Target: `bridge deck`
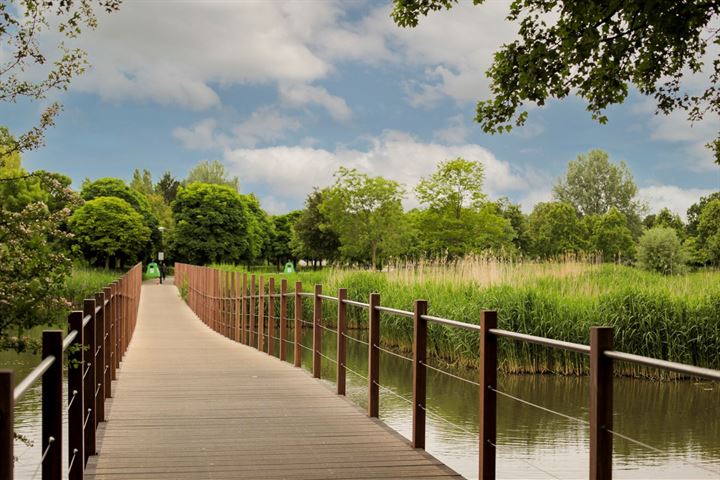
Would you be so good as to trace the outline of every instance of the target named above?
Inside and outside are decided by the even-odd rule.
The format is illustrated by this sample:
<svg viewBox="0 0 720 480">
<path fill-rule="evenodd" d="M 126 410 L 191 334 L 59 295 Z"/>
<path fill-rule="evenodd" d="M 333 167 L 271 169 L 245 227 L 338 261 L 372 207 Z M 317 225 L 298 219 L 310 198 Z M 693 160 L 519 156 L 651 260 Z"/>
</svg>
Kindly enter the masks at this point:
<svg viewBox="0 0 720 480">
<path fill-rule="evenodd" d="M 115 384 L 106 422 L 99 430 L 99 456 L 91 457 L 86 472 L 87 479 L 259 479 L 282 478 L 301 479 L 462 478 L 425 452 L 412 449 L 404 439 L 378 422 L 367 417 L 357 408 L 302 370 L 227 339 L 209 330 L 180 299 L 176 287 L 169 285 L 143 285 L 138 325 L 122 367 L 120 381 Z"/>
</svg>

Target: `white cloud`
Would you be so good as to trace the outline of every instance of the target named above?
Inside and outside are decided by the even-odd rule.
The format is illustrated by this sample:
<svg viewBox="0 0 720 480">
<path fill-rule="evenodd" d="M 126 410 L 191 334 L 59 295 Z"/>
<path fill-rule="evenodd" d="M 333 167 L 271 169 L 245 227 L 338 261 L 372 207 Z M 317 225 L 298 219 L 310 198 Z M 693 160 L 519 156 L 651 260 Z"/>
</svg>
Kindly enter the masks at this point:
<svg viewBox="0 0 720 480">
<path fill-rule="evenodd" d="M 85 33 L 80 44 L 88 53 L 92 68 L 74 84 L 74 88 L 98 94 L 104 98 L 118 101 L 128 99 L 156 102 L 200 109 L 217 105 L 219 101 L 215 85 L 251 84 L 272 81 L 307 82 L 325 77 L 333 66 L 314 51 L 313 32 L 335 28 L 342 13 L 335 2 L 202 2 L 181 2 L 170 7 L 162 2 L 126 2 L 117 13 L 100 15 L 98 30 Z"/>
<path fill-rule="evenodd" d="M 439 130 L 434 134 L 435 137 L 449 144 L 459 144 L 464 143 L 469 133 L 469 130 L 465 123 L 462 115 L 457 115 L 449 118 L 447 123 L 448 125 L 446 128 Z"/>
<path fill-rule="evenodd" d="M 307 194 L 315 186 L 323 187 L 332 184 L 334 172 L 341 166 L 356 168 L 360 171 L 374 176 L 379 175 L 403 183 L 410 193 L 421 177 L 431 174 L 435 169 L 438 162 L 460 156 L 466 159 L 480 161 L 485 167 L 485 190 L 492 199 L 513 192 L 522 194 L 537 189 L 536 179 L 513 167 L 507 162 L 499 160 L 488 150 L 476 144 L 449 145 L 438 143 L 425 143 L 403 132 L 389 131 L 376 138 L 369 139 L 370 146 L 366 150 L 339 148 L 331 150 L 301 146 L 280 146 L 254 149 L 246 148 L 227 150 L 224 158 L 231 172 L 242 176 L 243 182 L 250 190 L 267 192 L 272 197 L 285 202 L 292 207 L 299 207 Z M 409 207 L 418 206 L 411 194 L 405 204 Z"/>
<path fill-rule="evenodd" d="M 244 146 L 253 146 L 262 141 L 273 141 L 284 137 L 286 131 L 291 131 L 298 130 L 301 126 L 300 122 L 296 119 L 285 115 L 270 107 L 264 107 L 253 112 L 249 118 L 232 129 L 238 144 Z"/>
<path fill-rule="evenodd" d="M 291 210 L 286 202 L 278 199 L 271 195 L 269 196 L 265 196 L 260 199 L 261 207 L 267 212 L 272 215 L 274 215 L 286 213 Z"/>
<path fill-rule="evenodd" d="M 269 83 L 300 86 L 286 94 L 301 96 L 298 105 L 315 103 L 325 107 L 335 118 L 346 119 L 350 113 L 344 100 L 309 84 L 325 78 L 336 70 L 336 62 L 357 61 L 380 67 L 389 63 L 426 67 L 426 76 L 415 90 L 435 95 L 448 95 L 461 102 L 473 101 L 487 93 L 488 80 L 484 73 L 498 47 L 513 38 L 516 28 L 505 20 L 508 9 L 507 2 L 493 2 L 477 7 L 466 3 L 424 18 L 415 29 L 398 28 L 390 17 L 391 7 L 384 5 L 373 9 L 357 20 L 349 17 L 363 10 L 340 0 L 319 2 L 181 2 L 169 8 L 162 2 L 126 2 L 117 13 L 100 15 L 98 30 L 85 32 L 78 45 L 87 50 L 92 68 L 72 86 L 76 90 L 95 93 L 110 101 L 136 100 L 178 105 L 193 109 L 206 109 L 220 105 L 217 86 Z"/>
<path fill-rule="evenodd" d="M 447 11 L 437 12 L 420 19 L 419 25 L 414 28 L 400 28 L 390 20 L 391 6 L 377 8 L 364 22 L 369 36 L 380 35 L 387 39 L 387 43 L 395 47 L 396 58 L 408 65 L 427 66 L 424 81 L 410 85 L 409 100 L 413 106 L 428 106 L 435 102 L 440 94 L 447 95 L 461 103 L 476 101 L 489 93 L 489 80 L 485 74 L 492 62 L 494 52 L 505 43 L 511 42 L 516 36 L 517 26 L 505 20 L 509 10 L 509 2 L 487 2 L 479 7 L 465 1 Z"/>
<path fill-rule="evenodd" d="M 230 140 L 225 136 L 216 133 L 217 123 L 215 119 L 209 118 L 201 121 L 192 127 L 188 128 L 179 127 L 173 130 L 173 137 L 181 141 L 184 146 L 189 149 L 214 149 L 227 144 Z"/>
<path fill-rule="evenodd" d="M 295 85 L 281 85 L 279 90 L 281 98 L 284 104 L 292 106 L 303 106 L 311 104 L 316 104 L 326 109 L 331 116 L 338 120 L 345 120 L 349 119 L 351 115 L 351 111 L 345 100 L 337 96 L 330 94 L 325 88 L 308 85 L 297 84 Z"/>
<path fill-rule="evenodd" d="M 296 131 L 302 126 L 298 119 L 282 114 L 277 108 L 270 106 L 264 106 L 256 110 L 245 120 L 238 124 L 229 127 L 224 131 L 218 121 L 212 118 L 204 119 L 190 128 L 178 127 L 173 132 L 173 136 L 181 142 L 185 148 L 194 149 L 215 150 L 239 147 L 254 147 L 259 143 L 275 141 L 284 138 L 287 131 Z"/>
<path fill-rule="evenodd" d="M 657 213 L 663 208 L 667 208 L 673 212 L 678 214 L 685 220 L 687 210 L 692 204 L 697 203 L 702 196 L 706 196 L 716 191 L 711 189 L 687 188 L 683 188 L 671 185 L 657 185 L 640 188 L 638 194 L 639 198 L 648 203 L 650 213 Z"/>
</svg>

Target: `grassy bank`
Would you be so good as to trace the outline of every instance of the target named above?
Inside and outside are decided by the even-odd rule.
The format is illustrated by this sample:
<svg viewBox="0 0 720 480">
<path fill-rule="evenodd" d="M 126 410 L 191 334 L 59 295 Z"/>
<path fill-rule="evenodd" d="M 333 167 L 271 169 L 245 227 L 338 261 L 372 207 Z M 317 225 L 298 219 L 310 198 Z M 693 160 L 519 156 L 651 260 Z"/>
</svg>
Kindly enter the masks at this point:
<svg viewBox="0 0 720 480">
<path fill-rule="evenodd" d="M 301 273 L 285 278 L 302 281 L 306 291 L 315 283 L 322 283 L 326 293 L 333 295 L 339 287 L 347 287 L 349 299 L 366 301 L 370 292 L 380 292 L 382 305 L 411 310 L 415 298 L 428 299 L 430 314 L 470 323 L 478 323 L 481 309 L 498 310 L 499 328 L 579 343 L 589 344 L 590 326 L 609 325 L 615 327 L 615 349 L 627 352 L 720 369 L 720 271 L 696 272 L 681 276 L 667 277 L 624 266 L 574 263 L 544 264 L 510 264 L 479 260 L 473 262 L 444 266 L 426 265 L 415 268 L 399 268 L 383 273 L 335 270 Z M 587 371 L 586 357 L 537 346 L 502 340 L 500 344 L 502 369 L 508 372 L 553 372 L 565 374 L 581 374 Z M 477 335 L 467 331 L 432 325 L 429 348 L 438 359 L 461 366 L 476 366 L 478 347 Z M 406 319 L 383 314 L 381 328 L 383 342 L 403 350 L 411 350 L 412 322 Z M 654 375 L 658 373 L 619 363 L 618 368 L 622 373 L 634 375 Z M 349 313 L 354 326 L 366 327 L 366 312 L 350 308 Z M 332 323 L 336 306 L 331 302 L 327 302 L 323 318 Z M 306 315 L 310 315 L 311 303 L 305 300 Z"/>
<path fill-rule="evenodd" d="M 64 297 L 72 303 L 74 309 L 81 308 L 83 299 L 90 298 L 95 294 L 99 292 L 110 283 L 120 278 L 124 272 L 100 269 L 94 269 L 83 267 L 74 267 L 71 275 L 66 281 L 65 286 Z"/>
</svg>

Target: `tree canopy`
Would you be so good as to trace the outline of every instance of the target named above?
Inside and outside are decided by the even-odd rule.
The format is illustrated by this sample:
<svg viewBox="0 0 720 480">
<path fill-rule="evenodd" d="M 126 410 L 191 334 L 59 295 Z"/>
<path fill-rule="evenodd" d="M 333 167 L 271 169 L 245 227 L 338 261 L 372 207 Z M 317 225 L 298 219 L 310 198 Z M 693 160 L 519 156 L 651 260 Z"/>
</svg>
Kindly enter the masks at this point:
<svg viewBox="0 0 720 480">
<path fill-rule="evenodd" d="M 212 184 L 193 183 L 185 187 L 180 187 L 177 197 L 172 206 L 176 227 L 176 234 L 174 246 L 174 255 L 177 260 L 201 265 L 214 262 L 240 263 L 253 257 L 251 241 L 251 224 L 255 219 L 246 198 L 229 186 Z"/>
<path fill-rule="evenodd" d="M 326 198 L 320 206 L 320 211 L 327 217 L 332 228 L 338 233 L 341 244 L 340 251 L 348 260 L 368 263 L 374 267 L 380 267 L 383 260 L 399 251 L 404 225 L 404 214 L 402 204 L 404 192 L 400 184 L 382 177 L 370 177 L 355 170 L 341 167 L 336 174 L 336 181 L 333 187 L 328 190 Z"/>
<path fill-rule="evenodd" d="M 103 265 L 107 268 L 111 266 L 119 266 L 125 263 L 135 262 L 150 239 L 151 230 L 145 223 L 143 217 L 127 202 L 123 199 L 111 196 L 102 196 L 88 201 L 74 212 L 68 221 L 68 226 L 76 241 L 86 258 L 91 259 L 92 263 Z"/>
<path fill-rule="evenodd" d="M 469 161 L 459 157 L 455 159 L 440 162 L 435 172 L 429 176 L 421 179 L 415 190 L 418 199 L 420 203 L 436 210 L 445 210 L 452 214 L 455 219 L 460 219 L 463 208 L 478 208 L 485 199 L 482 189 L 484 178 L 484 168 L 482 164 L 476 161 Z"/>
<path fill-rule="evenodd" d="M 720 0 L 658 0 L 651 2 L 627 0 L 606 1 L 602 0 L 568 1 L 516 0 L 510 4 L 507 20 L 518 24 L 518 39 L 501 46 L 488 70 L 491 98 L 479 101 L 476 111 L 476 120 L 485 132 L 492 133 L 507 131 L 526 122 L 529 105 L 543 105 L 551 98 L 561 99 L 573 94 L 583 98 L 592 117 L 602 123 L 608 121 L 604 111 L 611 105 L 624 102 L 632 85 L 642 94 L 654 98 L 657 111 L 664 114 L 677 110 L 686 111 L 690 121 L 696 121 L 707 115 L 720 113 L 720 59 L 716 58 L 704 66 L 704 57 L 712 46 L 720 46 L 716 22 L 720 14 Z M 415 27 L 422 17 L 436 11 L 452 8 L 459 0 L 394 0 L 393 20 L 402 27 Z M 687 77 L 699 74 L 707 79 L 703 88 L 693 91 L 683 82 Z M 714 150 L 716 162 L 720 164 L 720 133 L 710 145 Z M 474 0 L 474 4 L 482 4 L 484 0 Z"/>
<path fill-rule="evenodd" d="M 318 262 L 324 260 L 334 260 L 338 257 L 340 242 L 338 235 L 332 228 L 326 215 L 321 211 L 320 206 L 329 194 L 329 189 L 321 190 L 316 188 L 306 197 L 305 207 L 299 214 L 294 224 L 294 234 L 292 242 L 292 250 L 295 256 L 305 260 Z"/>
<path fill-rule="evenodd" d="M 626 164 L 621 161 L 618 165 L 610 162 L 608 154 L 601 150 L 592 150 L 587 155 L 579 154 L 577 159 L 569 162 L 565 176 L 558 181 L 553 189 L 553 196 L 555 200 L 573 205 L 580 216 L 591 215 L 604 215 L 614 208 L 627 217 L 629 227 L 637 239 L 641 232 L 641 223 L 640 216 L 645 207 L 636 197 L 638 189 L 634 181 L 633 176 Z"/>
<path fill-rule="evenodd" d="M 210 161 L 204 160 L 196 165 L 189 173 L 185 181 L 186 186 L 195 182 L 203 183 L 225 185 L 232 187 L 235 191 L 239 191 L 239 179 L 237 176 L 233 177 L 226 171 L 225 167 L 220 161 L 216 160 Z"/>
</svg>

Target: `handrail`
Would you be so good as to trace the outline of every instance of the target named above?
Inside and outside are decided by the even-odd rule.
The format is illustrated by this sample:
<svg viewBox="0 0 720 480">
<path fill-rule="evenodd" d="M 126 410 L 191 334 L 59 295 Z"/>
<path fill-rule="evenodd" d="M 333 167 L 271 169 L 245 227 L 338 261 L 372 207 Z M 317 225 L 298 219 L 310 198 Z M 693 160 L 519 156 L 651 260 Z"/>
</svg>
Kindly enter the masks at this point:
<svg viewBox="0 0 720 480">
<path fill-rule="evenodd" d="M 387 307 L 380 306 L 376 306 L 375 309 L 379 311 L 388 313 L 399 316 L 410 318 L 412 318 L 414 314 L 413 312 L 406 311 L 398 309 Z"/>
<path fill-rule="evenodd" d="M 479 324 L 467 323 L 427 314 L 427 301 L 415 300 L 413 312 L 380 305 L 380 295 L 372 292 L 368 303 L 347 299 L 347 289 L 339 289 L 337 297 L 322 294 L 322 285 L 315 285 L 315 292 L 303 292 L 301 283 L 296 281 L 295 292 L 287 292 L 287 281 L 283 279 L 281 293 L 276 295 L 271 288 L 265 294 L 262 280 L 257 286 L 254 275 L 242 274 L 242 291 L 227 289 L 227 283 L 240 286 L 238 272 L 224 273 L 226 280 L 221 280 L 220 270 L 176 263 L 176 280 L 187 283 L 191 294 L 186 301 L 207 326 L 224 335 L 265 352 L 265 321 L 271 335 L 280 320 L 280 359 L 285 361 L 285 343 L 294 346 L 294 363 L 296 367 L 302 366 L 302 349 L 312 351 L 312 375 L 320 378 L 322 360 L 336 364 L 336 382 L 338 395 L 345 395 L 346 372 L 351 372 L 368 382 L 368 416 L 379 416 L 379 391 L 390 391 L 379 383 L 380 352 L 400 356 L 382 347 L 380 339 L 380 314 L 384 313 L 413 319 L 413 358 L 401 357 L 413 363 L 413 400 L 403 397 L 412 407 L 413 423 L 411 444 L 417 448 L 425 448 L 425 415 L 433 413 L 428 409 L 425 382 L 427 370 L 435 370 L 478 387 L 480 402 L 479 428 L 480 436 L 480 476 L 483 480 L 495 478 L 496 434 L 496 396 L 502 396 L 552 413 L 572 418 L 497 389 L 498 339 L 503 338 L 590 356 L 590 375 L 592 383 L 589 420 L 578 420 L 581 425 L 590 425 L 590 466 L 592 478 L 608 478 L 612 467 L 612 435 L 624 436 L 612 430 L 613 359 L 720 382 L 720 371 L 620 352 L 612 350 L 612 327 L 592 327 L 590 333 L 591 343 L 587 345 L 505 330 L 497 328 L 497 311 L 481 311 Z M 478 333 L 480 349 L 479 382 L 471 381 L 429 365 L 427 361 L 428 326 L 432 323 Z M 338 302 L 336 360 L 322 353 L 320 331 L 328 328 L 322 324 L 322 300 Z M 356 340 L 347 334 L 347 305 L 369 309 L 369 342 Z M 347 339 L 359 341 L 368 348 L 368 377 L 358 374 L 346 366 Z M 264 299 L 277 297 L 281 299 L 278 317 L 263 310 Z M 303 318 L 303 297 L 314 297 L 313 322 Z M 301 343 L 303 324 L 313 329 L 313 346 L 309 347 Z M 287 297 L 294 297 L 294 319 L 287 318 Z M 294 321 L 295 337 L 292 341 L 285 338 L 286 330 Z M 227 291 L 236 296 L 226 297 L 212 296 Z M 233 301 L 230 305 L 217 303 L 226 300 Z M 274 354 L 267 344 L 267 354 Z M 263 293 L 254 292 L 259 287 Z"/>
<path fill-rule="evenodd" d="M 15 402 L 18 402 L 34 383 L 38 381 L 42 376 L 53 364 L 56 360 L 54 356 L 48 356 L 41 361 L 14 389 L 13 396 Z"/>
<path fill-rule="evenodd" d="M 72 331 L 68 333 L 68 334 L 63 341 L 63 349 L 62 347 L 63 352 L 67 350 L 67 349 L 77 337 L 78 335 L 78 331 L 76 330 L 72 330 Z"/>
<path fill-rule="evenodd" d="M 479 332 L 480 328 L 478 325 L 470 324 L 453 320 L 433 316 L 425 315 L 420 316 L 422 319 L 436 323 L 464 329 Z"/>
<path fill-rule="evenodd" d="M 0 435 L 0 478 L 12 480 L 14 464 L 13 423 L 15 404 L 42 378 L 42 455 L 38 470 L 42 467 L 44 480 L 60 480 L 63 452 L 68 452 L 68 479 L 81 480 L 89 456 L 96 454 L 95 432 L 98 422 L 104 422 L 104 401 L 111 396 L 111 386 L 136 325 L 142 279 L 142 264 L 137 264 L 116 281 L 108 285 L 92 298 L 84 301 L 84 310 L 71 312 L 68 317 L 69 330 L 64 339 L 60 330 L 43 330 L 43 358 L 34 369 L 13 388 L 12 397 L 0 394 L 0 416 L 3 420 Z M 67 377 L 67 391 L 73 393 L 70 399 L 64 399 L 62 384 L 63 379 L 64 353 L 69 349 L 70 362 Z M 13 371 L 3 370 L 0 374 L 1 390 L 9 392 L 13 382 Z M 63 412 L 67 412 L 67 448 L 63 445 Z M 73 344 L 83 348 L 70 349 Z M 75 461 L 78 456 L 82 461 Z M 64 408 L 58 407 L 66 403 Z"/>
<path fill-rule="evenodd" d="M 345 304 L 354 306 L 362 308 L 368 308 L 371 306 L 367 303 L 346 299 L 342 301 Z"/>
<path fill-rule="evenodd" d="M 573 351 L 590 355 L 591 347 L 586 345 L 569 342 L 542 337 L 525 334 L 498 329 L 490 329 L 489 332 L 498 337 L 504 337 L 536 344 L 566 350 Z"/>
<path fill-rule="evenodd" d="M 603 355 L 609 358 L 638 364 L 683 374 L 715 381 L 720 381 L 720 371 L 706 368 L 689 365 L 663 360 L 615 351 L 604 351 Z"/>
</svg>

